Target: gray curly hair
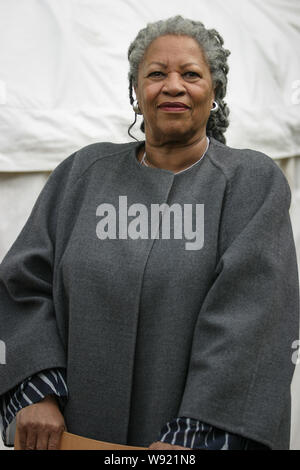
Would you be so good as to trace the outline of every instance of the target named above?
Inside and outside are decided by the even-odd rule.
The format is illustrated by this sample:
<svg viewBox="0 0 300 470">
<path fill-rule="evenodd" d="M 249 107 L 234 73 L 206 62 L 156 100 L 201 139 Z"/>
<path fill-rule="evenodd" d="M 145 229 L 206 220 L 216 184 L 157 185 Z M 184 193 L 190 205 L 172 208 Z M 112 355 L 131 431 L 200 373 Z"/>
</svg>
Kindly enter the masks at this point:
<svg viewBox="0 0 300 470">
<path fill-rule="evenodd" d="M 229 114 L 229 109 L 223 98 L 225 97 L 227 85 L 227 76 L 229 69 L 227 62 L 227 58 L 230 54 L 229 50 L 223 48 L 224 40 L 215 29 L 206 29 L 202 22 L 189 20 L 178 15 L 167 19 L 147 24 L 146 28 L 140 30 L 134 41 L 130 45 L 128 51 L 128 57 L 130 68 L 128 75 L 129 81 L 129 95 L 131 106 L 134 102 L 133 91 L 133 87 L 137 87 L 138 77 L 138 70 L 147 49 L 152 42 L 157 38 L 168 34 L 189 36 L 197 41 L 203 51 L 212 76 L 213 85 L 215 90 L 215 99 L 220 107 L 216 112 L 211 114 L 208 120 L 206 129 L 207 135 L 212 137 L 225 144 L 226 140 L 224 134 L 229 124 L 228 116 Z M 134 136 L 129 132 L 136 122 L 137 116 L 135 113 L 135 120 L 128 130 L 128 134 L 136 140 Z M 141 131 L 145 133 L 144 120 L 141 125 Z"/>
</svg>

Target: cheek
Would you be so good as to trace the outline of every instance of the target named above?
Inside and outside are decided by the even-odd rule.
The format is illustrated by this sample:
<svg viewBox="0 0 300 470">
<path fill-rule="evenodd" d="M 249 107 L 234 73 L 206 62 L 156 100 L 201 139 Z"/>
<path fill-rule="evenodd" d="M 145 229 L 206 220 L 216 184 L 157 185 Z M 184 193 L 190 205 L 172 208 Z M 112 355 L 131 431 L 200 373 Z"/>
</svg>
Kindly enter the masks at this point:
<svg viewBox="0 0 300 470">
<path fill-rule="evenodd" d="M 191 91 L 192 98 L 194 102 L 200 104 L 198 105 L 202 105 L 206 103 L 211 101 L 212 97 L 212 92 L 211 88 L 207 85 L 199 85 L 194 87 Z"/>
<path fill-rule="evenodd" d="M 141 94 L 141 102 L 143 103 L 144 107 L 148 108 L 155 105 L 156 104 L 158 100 L 158 96 L 160 92 L 160 87 L 155 84 L 150 84 L 152 85 L 144 86 L 143 90 Z"/>
<path fill-rule="evenodd" d="M 209 114 L 212 107 L 212 98 L 209 94 L 209 96 L 202 97 L 204 96 L 199 97 L 197 103 L 195 107 L 196 112 L 200 113 L 201 114 Z"/>
</svg>

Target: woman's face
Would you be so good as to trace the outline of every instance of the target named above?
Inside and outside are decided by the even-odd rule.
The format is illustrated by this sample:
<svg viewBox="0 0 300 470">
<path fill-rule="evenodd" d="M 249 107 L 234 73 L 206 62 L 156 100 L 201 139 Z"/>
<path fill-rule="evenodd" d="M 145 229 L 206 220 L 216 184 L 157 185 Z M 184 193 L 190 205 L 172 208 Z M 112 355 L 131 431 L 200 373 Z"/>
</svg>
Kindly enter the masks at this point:
<svg viewBox="0 0 300 470">
<path fill-rule="evenodd" d="M 194 39 L 187 36 L 166 35 L 158 38 L 151 43 L 139 68 L 138 84 L 135 90 L 140 109 L 144 118 L 146 139 L 152 143 L 160 145 L 169 142 L 191 142 L 205 135 L 206 126 L 214 100 L 214 92 L 211 74 L 200 47 Z"/>
</svg>

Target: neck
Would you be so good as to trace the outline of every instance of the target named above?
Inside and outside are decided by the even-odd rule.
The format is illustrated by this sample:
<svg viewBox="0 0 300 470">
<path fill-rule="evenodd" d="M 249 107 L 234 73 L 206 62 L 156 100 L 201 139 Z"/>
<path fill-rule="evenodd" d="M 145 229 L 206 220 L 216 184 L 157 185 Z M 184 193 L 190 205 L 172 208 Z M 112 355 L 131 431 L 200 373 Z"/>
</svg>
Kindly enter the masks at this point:
<svg viewBox="0 0 300 470">
<path fill-rule="evenodd" d="M 206 133 L 193 141 L 185 144 L 169 142 L 157 145 L 146 139 L 145 148 L 142 148 L 139 155 L 139 161 L 141 161 L 144 153 L 146 151 L 147 160 L 147 164 L 155 167 L 169 170 L 175 172 L 180 171 L 190 166 L 197 161 L 198 161 L 205 151 L 207 146 L 207 140 Z"/>
</svg>

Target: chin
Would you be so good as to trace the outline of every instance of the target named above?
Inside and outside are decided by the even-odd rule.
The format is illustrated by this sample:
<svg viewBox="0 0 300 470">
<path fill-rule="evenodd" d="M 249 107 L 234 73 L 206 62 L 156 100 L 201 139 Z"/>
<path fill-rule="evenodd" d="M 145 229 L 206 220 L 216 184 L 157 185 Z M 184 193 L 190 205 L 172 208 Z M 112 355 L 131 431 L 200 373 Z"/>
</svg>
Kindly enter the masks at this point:
<svg viewBox="0 0 300 470">
<path fill-rule="evenodd" d="M 189 129 L 184 129 L 182 125 L 177 125 L 175 126 L 165 126 L 158 130 L 157 135 L 160 141 L 169 142 L 167 141 L 178 142 L 183 142 L 188 140 L 193 136 L 195 132 L 192 129 L 188 128 Z"/>
</svg>

